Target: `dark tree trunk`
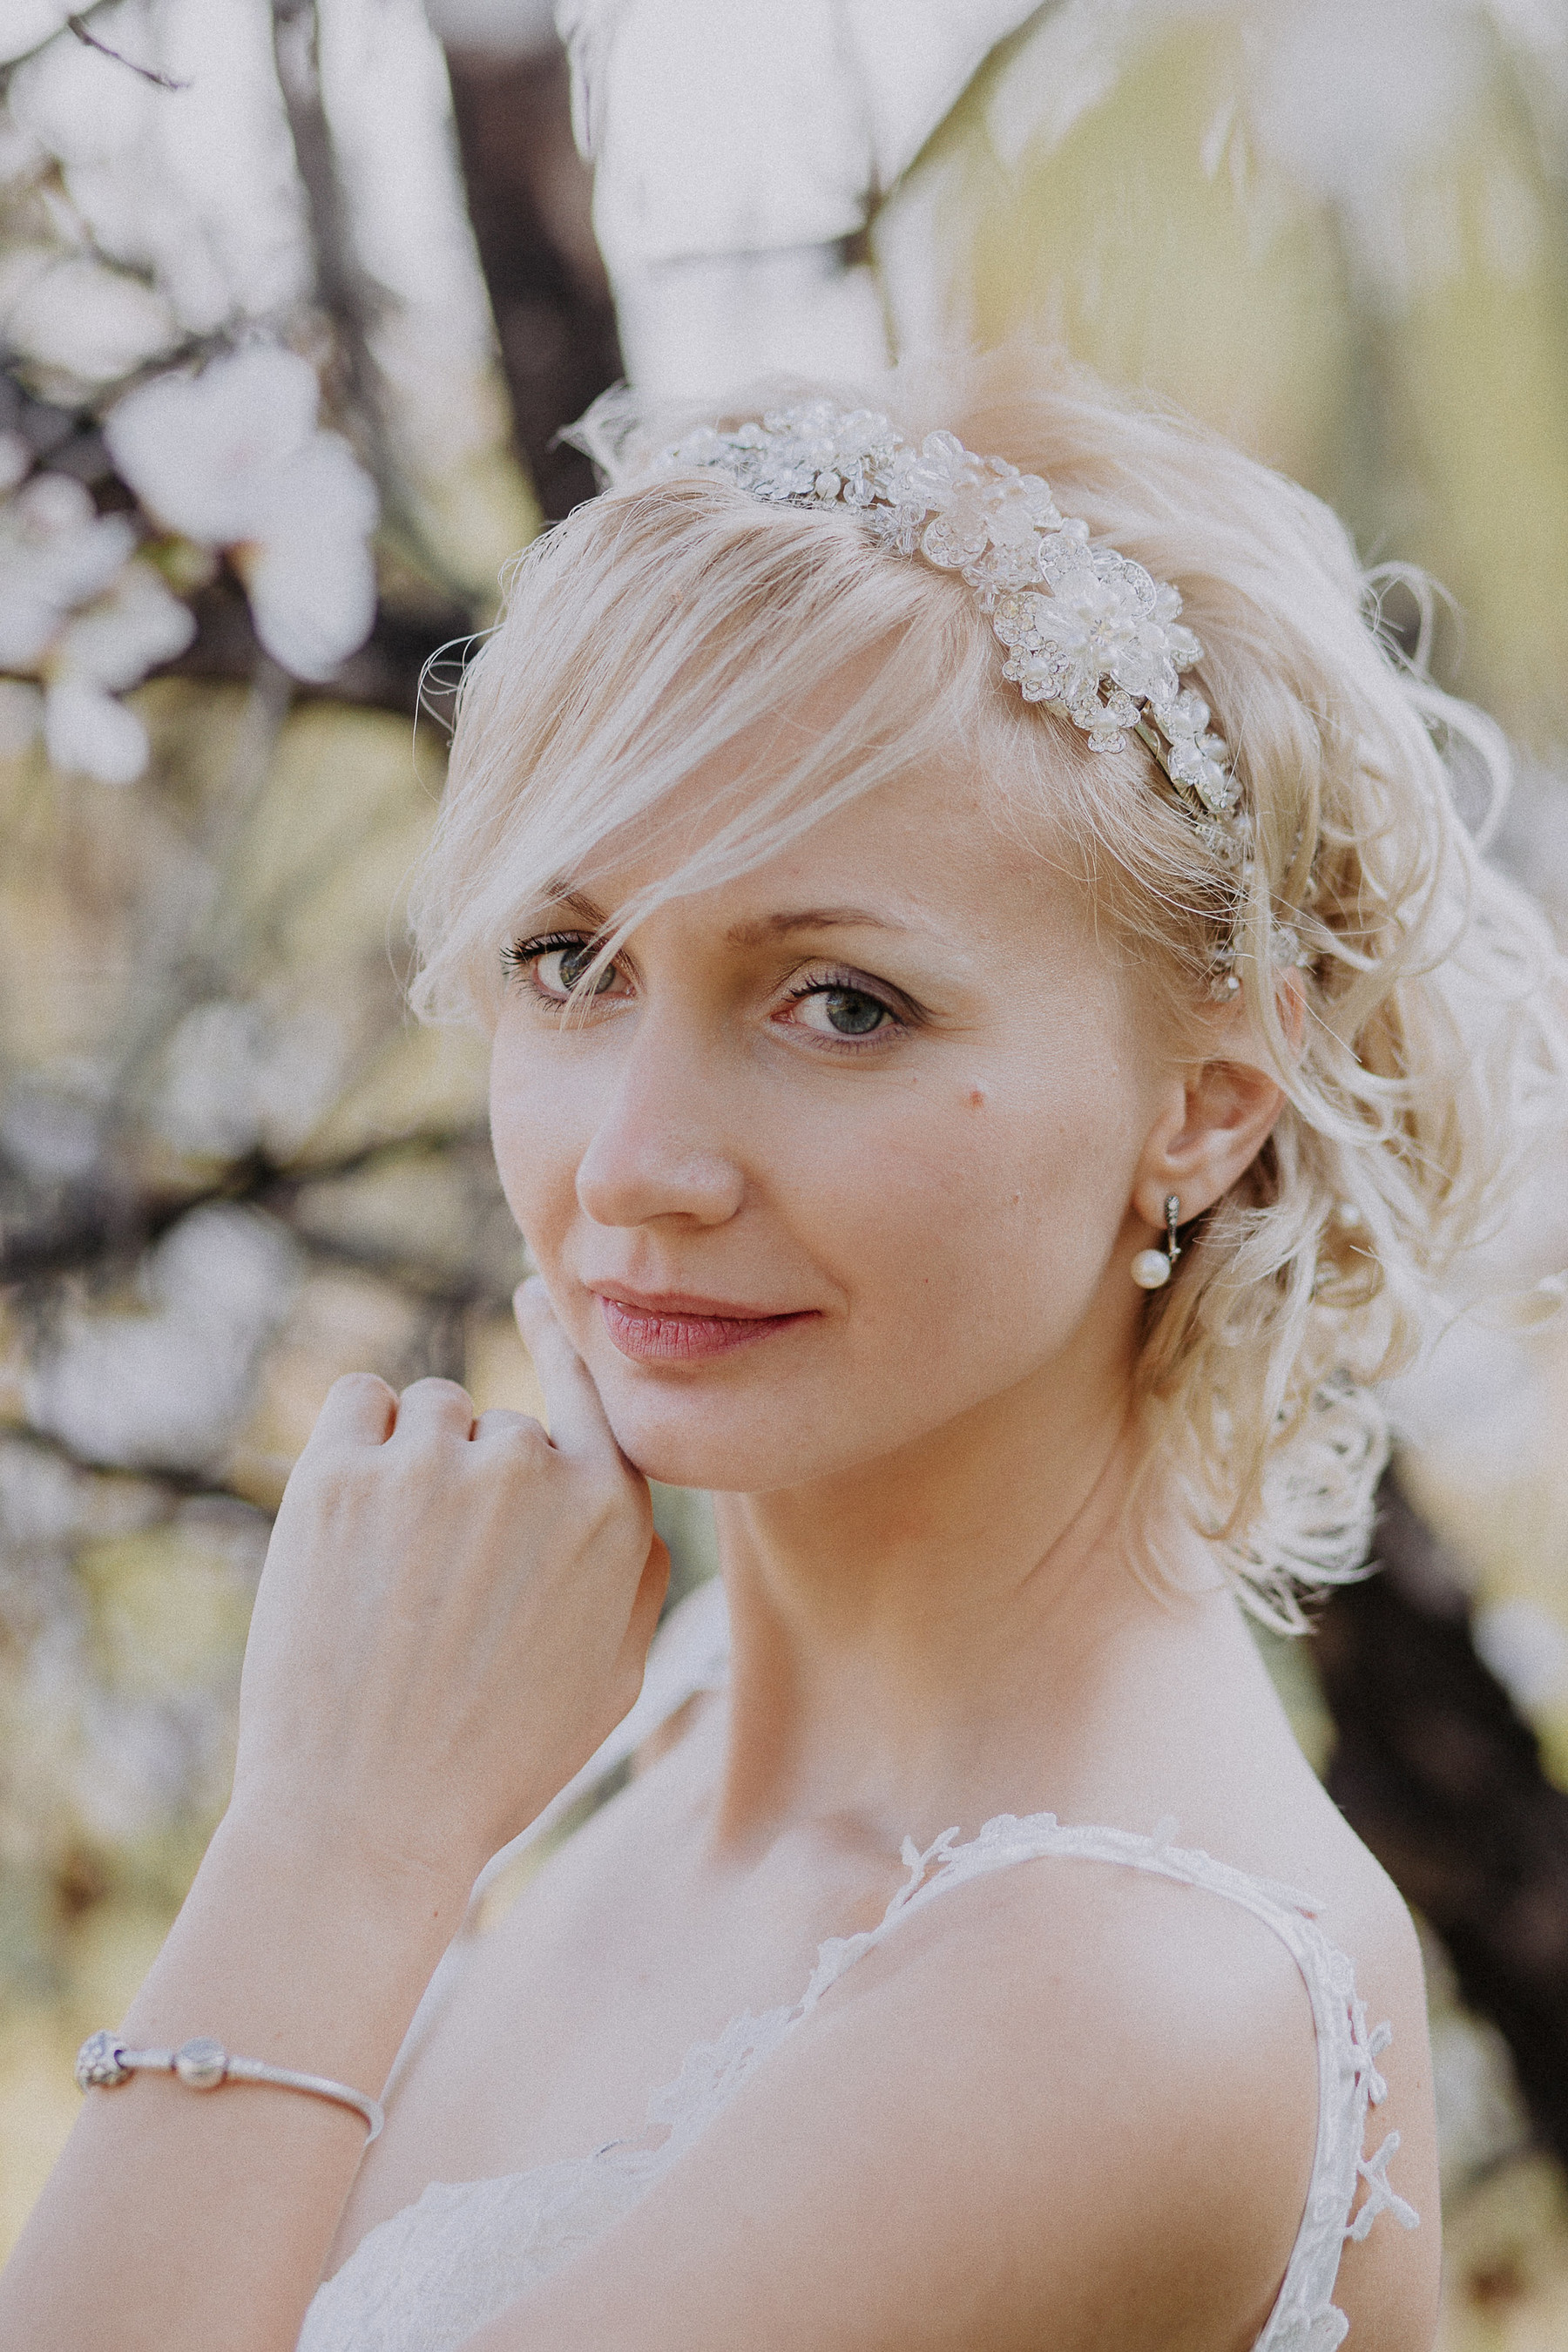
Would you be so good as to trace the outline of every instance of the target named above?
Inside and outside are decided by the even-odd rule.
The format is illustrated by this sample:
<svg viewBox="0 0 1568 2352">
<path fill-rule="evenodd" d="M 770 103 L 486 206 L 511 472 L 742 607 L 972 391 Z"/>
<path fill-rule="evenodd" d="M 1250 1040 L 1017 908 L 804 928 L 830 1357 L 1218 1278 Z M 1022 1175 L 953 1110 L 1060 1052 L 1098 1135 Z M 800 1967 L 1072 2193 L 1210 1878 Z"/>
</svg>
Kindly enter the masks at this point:
<svg viewBox="0 0 1568 2352">
<path fill-rule="evenodd" d="M 517 439 L 547 519 L 558 520 L 595 490 L 591 465 L 580 453 L 555 445 L 554 436 L 622 373 L 614 309 L 591 226 L 591 176 L 572 142 L 568 73 L 563 53 L 555 47 L 521 58 L 449 49 L 447 58 L 460 153 L 473 226 L 492 305 L 512 403 Z"/>
<path fill-rule="evenodd" d="M 1334 1592 L 1320 1617 L 1315 1654 L 1338 1735 L 1327 1785 L 1350 1822 L 1446 1943 L 1466 2004 L 1494 2021 L 1510 2045 L 1521 2093 L 1541 2137 L 1568 2163 L 1568 1798 L 1543 1773 L 1537 1739 L 1471 1644 L 1468 1600 L 1437 1541 L 1389 1478 L 1383 1486 L 1373 1549 L 1381 1572 Z"/>
</svg>

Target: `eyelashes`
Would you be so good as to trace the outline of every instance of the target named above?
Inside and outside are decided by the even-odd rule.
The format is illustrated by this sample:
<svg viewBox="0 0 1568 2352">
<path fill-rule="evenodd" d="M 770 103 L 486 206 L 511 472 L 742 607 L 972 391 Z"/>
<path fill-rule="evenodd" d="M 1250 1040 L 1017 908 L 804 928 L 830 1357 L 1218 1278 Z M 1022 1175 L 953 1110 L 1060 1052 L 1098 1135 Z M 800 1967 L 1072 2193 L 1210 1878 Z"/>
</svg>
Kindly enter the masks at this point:
<svg viewBox="0 0 1568 2352">
<path fill-rule="evenodd" d="M 513 940 L 503 951 L 503 962 L 510 971 L 518 972 L 541 956 L 550 951 L 585 948 L 593 944 L 586 933 L 562 931 Z"/>
<path fill-rule="evenodd" d="M 779 1025 L 807 1034 L 817 1049 L 860 1055 L 882 1048 L 916 1024 L 915 1008 L 897 999 L 900 994 L 858 971 L 837 966 L 816 966 L 800 974 L 785 988 L 783 1003 L 772 1016 Z M 592 966 L 599 943 L 594 936 L 580 932 L 552 932 L 511 942 L 501 958 L 508 974 L 521 980 L 541 1004 L 562 1010 L 573 1002 L 574 990 Z M 585 1012 L 598 1000 L 630 993 L 615 988 L 626 976 L 620 961 L 613 961 L 603 969 L 586 997 L 576 1000 Z M 799 1017 L 778 1023 L 778 1012 L 793 1008 Z"/>
<path fill-rule="evenodd" d="M 786 1001 L 819 1013 L 826 1027 L 820 1027 L 816 1020 L 803 1021 L 803 1025 L 835 1045 L 862 1050 L 868 1045 L 904 1033 L 910 1024 L 888 1000 L 858 973 L 836 969 L 801 979 L 786 991 Z"/>
<path fill-rule="evenodd" d="M 552 933 L 511 944 L 502 958 L 509 972 L 524 979 L 541 999 L 553 1004 L 565 1005 L 595 959 L 598 944 L 593 937 L 579 933 Z M 588 1002 L 608 993 L 621 968 L 617 961 L 612 961 L 600 971 L 588 993 Z M 559 992 L 540 978 L 541 966 L 558 963 Z"/>
</svg>

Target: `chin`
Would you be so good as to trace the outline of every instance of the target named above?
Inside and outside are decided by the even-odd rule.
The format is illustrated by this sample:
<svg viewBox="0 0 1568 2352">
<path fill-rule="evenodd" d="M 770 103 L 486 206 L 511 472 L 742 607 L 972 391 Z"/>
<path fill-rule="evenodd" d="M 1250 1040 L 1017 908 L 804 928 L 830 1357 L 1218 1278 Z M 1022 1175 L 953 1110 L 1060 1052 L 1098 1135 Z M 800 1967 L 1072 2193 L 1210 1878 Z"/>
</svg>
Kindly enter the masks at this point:
<svg viewBox="0 0 1568 2352">
<path fill-rule="evenodd" d="M 642 1416 L 621 1416 L 612 1412 L 609 1418 L 619 1446 L 635 1469 L 656 1484 L 712 1492 L 757 1492 L 811 1479 L 815 1465 L 798 1460 L 796 1449 L 788 1449 L 792 1458 L 786 1462 L 771 1459 L 773 1449 L 758 1446 L 722 1430 L 680 1427 L 660 1420 L 644 1423 Z"/>
<path fill-rule="evenodd" d="M 776 1407 L 759 1414 L 730 1412 L 694 1398 L 612 1397 L 603 1397 L 611 1427 L 623 1454 L 644 1476 L 659 1484 L 712 1492 L 761 1493 L 808 1484 L 877 1457 L 885 1448 L 879 1444 L 831 1447 L 803 1438 Z"/>
</svg>

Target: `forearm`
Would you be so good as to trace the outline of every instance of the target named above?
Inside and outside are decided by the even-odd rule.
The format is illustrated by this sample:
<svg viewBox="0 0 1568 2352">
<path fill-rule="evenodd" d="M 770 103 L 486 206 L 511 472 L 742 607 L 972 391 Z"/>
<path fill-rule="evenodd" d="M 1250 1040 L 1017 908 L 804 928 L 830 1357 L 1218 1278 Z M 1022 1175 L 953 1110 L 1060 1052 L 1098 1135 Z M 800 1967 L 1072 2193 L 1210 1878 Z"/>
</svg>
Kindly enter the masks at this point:
<svg viewBox="0 0 1568 2352">
<path fill-rule="evenodd" d="M 467 1392 L 438 1380 L 416 1384 L 400 1399 L 368 1375 L 336 1382 L 284 1496 L 252 1616 L 242 1683 L 234 1801 L 166 1947 L 120 2029 L 129 2047 L 168 2048 L 209 2034 L 231 2053 L 379 2095 L 426 1984 L 459 1923 L 475 1874 L 569 1780 L 634 1701 L 667 1580 L 668 1555 L 652 1532 L 647 1487 L 621 1455 L 590 1379 L 542 1304 L 531 1325 L 557 1438 L 517 1414 L 476 1415 Z M 139 2073 L 117 2087 L 93 2090 L 0 2286 L 0 2341 L 12 2352 L 292 2352 L 363 2150 L 366 2126 L 350 2108 L 292 2089 L 236 2083 L 197 2092 L 165 2074 Z"/>
<path fill-rule="evenodd" d="M 199 2094 L 167 2076 L 139 2074 L 118 2089 L 89 2093 L 68 2147 L 0 2282 L 0 2337 L 12 2352 L 78 2352 L 89 2342 L 136 2352 L 289 2352 L 317 2282 L 365 2143 L 365 2125 L 350 2110 L 302 2094 L 244 2084 Z M 303 1847 L 233 1821 L 221 1827 L 169 1940 L 123 2023 L 127 2044 L 174 2046 L 195 2033 L 210 2033 L 235 2053 L 333 2078 L 377 2096 L 428 1976 L 460 1920 L 466 1886 Z"/>
</svg>

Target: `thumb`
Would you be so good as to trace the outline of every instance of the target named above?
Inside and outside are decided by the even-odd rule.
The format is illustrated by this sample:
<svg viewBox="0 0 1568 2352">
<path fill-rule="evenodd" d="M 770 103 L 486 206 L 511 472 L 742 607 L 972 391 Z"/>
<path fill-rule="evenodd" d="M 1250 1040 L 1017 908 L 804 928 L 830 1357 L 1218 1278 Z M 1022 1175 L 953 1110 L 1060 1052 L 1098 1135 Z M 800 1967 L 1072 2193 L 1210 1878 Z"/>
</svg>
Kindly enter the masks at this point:
<svg viewBox="0 0 1568 2352">
<path fill-rule="evenodd" d="M 593 1379 L 566 1335 L 550 1302 L 545 1284 L 535 1275 L 521 1284 L 513 1296 L 514 1315 L 544 1393 L 551 1440 L 561 1453 L 587 1459 L 607 1454 L 623 1460 Z"/>
</svg>

